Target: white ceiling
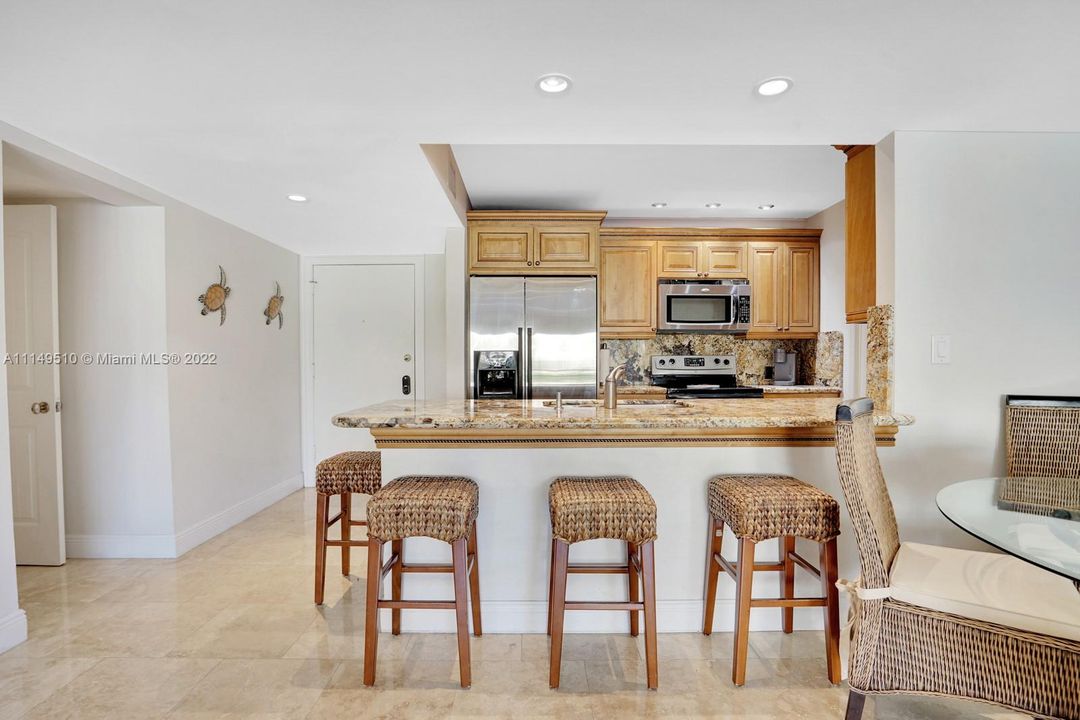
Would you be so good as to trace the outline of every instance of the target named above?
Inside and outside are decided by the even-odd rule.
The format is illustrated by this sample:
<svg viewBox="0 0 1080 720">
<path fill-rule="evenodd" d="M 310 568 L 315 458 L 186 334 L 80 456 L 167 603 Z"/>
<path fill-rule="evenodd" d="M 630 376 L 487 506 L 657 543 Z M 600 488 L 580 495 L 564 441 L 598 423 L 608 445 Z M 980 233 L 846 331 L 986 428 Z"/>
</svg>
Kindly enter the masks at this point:
<svg viewBox="0 0 1080 720">
<path fill-rule="evenodd" d="M 150 3 L 139 0 L 0 1 L 0 119 L 286 246 L 308 253 L 439 251 L 445 226 L 457 223 L 417 144 L 818 144 L 875 142 L 893 130 L 1080 130 L 1080 95 L 1070 85 L 1080 74 L 1080 3 L 1063 0 L 910 0 L 776 0 L 766 3 L 709 0 L 653 2 L 617 0 L 347 2 L 343 0 L 190 0 Z M 576 83 L 565 97 L 542 96 L 532 85 L 540 73 L 569 73 Z M 759 98 L 751 90 L 757 81 L 780 73 L 795 78 L 794 90 L 778 98 Z M 287 193 L 305 193 L 313 199 L 306 207 L 288 204 Z"/>
<path fill-rule="evenodd" d="M 830 146 L 708 146 L 550 145 L 453 145 L 453 150 L 475 209 L 603 209 L 612 218 L 642 218 L 661 220 L 668 218 L 806 218 L 844 199 L 844 155 Z M 705 209 L 705 203 L 721 202 L 719 209 Z M 667 202 L 667 207 L 660 209 L 650 207 L 653 202 Z M 757 210 L 763 203 L 776 206 L 769 211 Z"/>
</svg>

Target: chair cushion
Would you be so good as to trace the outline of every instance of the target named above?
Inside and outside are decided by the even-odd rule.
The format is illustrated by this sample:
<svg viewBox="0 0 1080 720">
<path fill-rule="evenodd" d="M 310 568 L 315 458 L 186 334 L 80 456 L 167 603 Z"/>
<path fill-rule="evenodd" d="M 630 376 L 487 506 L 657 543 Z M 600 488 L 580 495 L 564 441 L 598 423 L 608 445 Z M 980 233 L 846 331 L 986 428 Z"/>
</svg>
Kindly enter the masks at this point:
<svg viewBox="0 0 1080 720">
<path fill-rule="evenodd" d="M 824 543 L 840 534 L 839 505 L 831 495 L 794 477 L 781 475 L 745 474 L 740 475 L 720 475 L 711 479 L 708 490 L 709 511 L 713 517 L 724 522 L 737 537 L 760 541 L 783 536 L 796 536 Z"/>
<path fill-rule="evenodd" d="M 450 476 L 407 476 L 395 479 L 373 495 L 367 506 L 368 537 L 385 542 L 410 537 L 425 536 L 450 543 L 470 535 L 478 514 L 478 486 L 471 478 Z"/>
<path fill-rule="evenodd" d="M 890 571 L 891 598 L 902 602 L 956 615 L 1055 637 L 1080 641 L 1080 592 L 1074 582 L 1009 555 L 949 548 L 905 542 L 901 544 Z"/>
<path fill-rule="evenodd" d="M 373 495 L 381 486 L 381 453 L 377 451 L 350 451 L 340 453 L 319 462 L 316 468 L 316 489 L 319 494 L 340 494 L 348 492 Z"/>
<path fill-rule="evenodd" d="M 657 538 L 656 505 L 654 499 L 642 485 L 630 477 L 618 476 L 601 476 L 597 477 L 559 477 L 549 487 L 549 502 L 553 537 L 571 543 L 594 539 L 615 539 L 637 544 L 653 541 Z"/>
</svg>

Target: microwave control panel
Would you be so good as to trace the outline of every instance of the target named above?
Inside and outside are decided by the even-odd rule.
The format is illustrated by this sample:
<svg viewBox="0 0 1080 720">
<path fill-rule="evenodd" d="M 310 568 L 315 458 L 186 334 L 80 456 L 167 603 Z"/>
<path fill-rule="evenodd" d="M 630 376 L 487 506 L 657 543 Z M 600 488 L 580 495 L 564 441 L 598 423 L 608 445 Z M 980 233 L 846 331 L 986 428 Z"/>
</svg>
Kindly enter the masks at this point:
<svg viewBox="0 0 1080 720">
<path fill-rule="evenodd" d="M 737 322 L 740 324 L 749 324 L 751 320 L 751 297 L 744 295 L 742 295 L 737 297 Z"/>
</svg>

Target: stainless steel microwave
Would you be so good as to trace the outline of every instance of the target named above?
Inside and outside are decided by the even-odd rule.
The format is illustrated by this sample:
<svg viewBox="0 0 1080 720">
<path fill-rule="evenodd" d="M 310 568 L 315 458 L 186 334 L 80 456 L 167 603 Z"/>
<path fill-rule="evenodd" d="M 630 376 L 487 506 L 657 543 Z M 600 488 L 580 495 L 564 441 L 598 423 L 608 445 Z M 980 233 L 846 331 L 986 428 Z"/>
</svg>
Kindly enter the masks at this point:
<svg viewBox="0 0 1080 720">
<path fill-rule="evenodd" d="M 661 280 L 658 284 L 658 332 L 695 332 L 744 333 L 749 330 L 751 315 L 751 285 L 744 280 L 694 281 L 690 280 Z"/>
</svg>

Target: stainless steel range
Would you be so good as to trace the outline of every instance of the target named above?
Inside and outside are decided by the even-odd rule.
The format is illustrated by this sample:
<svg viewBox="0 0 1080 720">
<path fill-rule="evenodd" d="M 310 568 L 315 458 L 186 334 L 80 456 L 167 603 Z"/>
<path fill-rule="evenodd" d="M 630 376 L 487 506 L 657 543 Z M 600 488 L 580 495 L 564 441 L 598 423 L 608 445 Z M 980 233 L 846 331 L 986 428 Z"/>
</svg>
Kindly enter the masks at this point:
<svg viewBox="0 0 1080 720">
<path fill-rule="evenodd" d="M 736 357 L 732 355 L 716 355 L 692 356 L 659 355 L 651 357 L 651 373 L 654 384 L 667 387 L 667 397 L 682 399 L 705 398 L 761 398 L 764 394 L 762 388 L 738 387 L 736 375 Z"/>
</svg>

